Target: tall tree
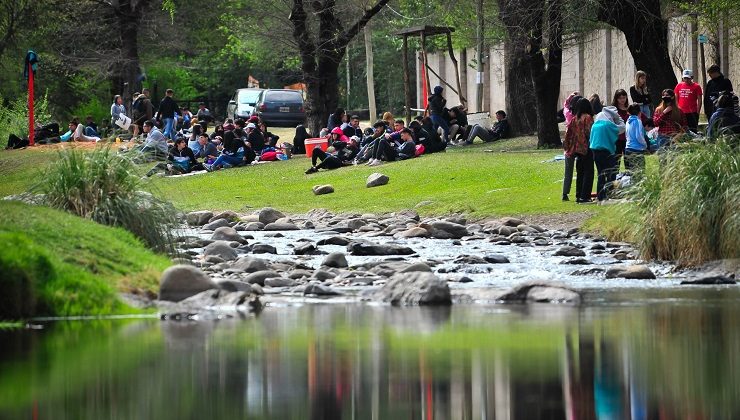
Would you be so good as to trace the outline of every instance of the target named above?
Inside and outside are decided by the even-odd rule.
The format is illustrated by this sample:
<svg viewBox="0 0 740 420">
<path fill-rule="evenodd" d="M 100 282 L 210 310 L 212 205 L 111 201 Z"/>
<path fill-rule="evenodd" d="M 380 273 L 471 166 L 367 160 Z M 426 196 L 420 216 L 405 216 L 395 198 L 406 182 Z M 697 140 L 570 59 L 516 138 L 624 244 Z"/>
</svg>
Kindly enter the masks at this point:
<svg viewBox="0 0 740 420">
<path fill-rule="evenodd" d="M 627 44 L 636 66 L 640 70 L 646 71 L 649 75 L 647 82 L 649 90 L 655 94 L 651 95 L 655 101 L 659 99 L 659 92 L 666 88 L 672 88 L 678 83 L 669 57 L 668 40 L 668 21 L 662 16 L 661 0 L 596 0 L 598 9 L 598 20 L 615 27 L 624 33 Z"/>
<path fill-rule="evenodd" d="M 298 46 L 302 70 L 307 91 L 307 124 L 310 132 L 317 134 L 325 124 L 329 115 L 339 104 L 339 85 L 338 74 L 340 65 L 348 44 L 381 9 L 387 4 L 389 0 L 379 0 L 370 8 L 365 10 L 361 17 L 345 30 L 336 12 L 336 0 L 318 0 L 310 2 L 310 7 L 319 22 L 309 22 L 309 16 L 304 6 L 304 0 L 293 0 L 289 19 L 293 26 L 292 35 Z M 318 34 L 314 35 L 311 28 L 318 26 Z"/>
</svg>

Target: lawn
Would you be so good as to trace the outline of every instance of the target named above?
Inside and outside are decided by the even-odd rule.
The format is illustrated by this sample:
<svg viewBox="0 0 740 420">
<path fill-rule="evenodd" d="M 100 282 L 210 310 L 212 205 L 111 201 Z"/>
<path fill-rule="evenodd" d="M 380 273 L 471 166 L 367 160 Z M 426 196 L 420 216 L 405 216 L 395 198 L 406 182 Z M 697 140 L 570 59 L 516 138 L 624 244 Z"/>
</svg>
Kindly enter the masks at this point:
<svg viewBox="0 0 740 420">
<path fill-rule="evenodd" d="M 581 206 L 560 200 L 563 174 L 563 162 L 546 162 L 559 154 L 559 150 L 537 150 L 535 137 L 520 137 L 515 139 L 450 149 L 446 152 L 400 162 L 389 163 L 373 168 L 361 165 L 309 175 L 303 173 L 311 165 L 308 158 L 298 155 L 288 161 L 262 164 L 179 178 L 155 177 L 152 182 L 154 190 L 184 210 L 226 210 L 243 211 L 270 206 L 289 212 L 304 212 L 318 207 L 340 212 L 389 212 L 416 207 L 420 214 L 433 215 L 462 212 L 476 218 L 492 216 L 600 212 L 597 206 Z M 23 192 L 35 182 L 43 181 L 43 166 L 55 157 L 55 148 L 40 148 L 0 153 L 0 175 L 5 180 L 0 186 L 0 196 Z M 365 180 L 372 172 L 382 172 L 390 177 L 389 185 L 369 189 L 365 187 Z M 336 193 L 316 197 L 310 188 L 320 184 L 332 184 Z M 291 129 L 275 130 L 282 138 L 290 138 Z M 143 164 L 142 173 L 149 167 Z"/>
</svg>

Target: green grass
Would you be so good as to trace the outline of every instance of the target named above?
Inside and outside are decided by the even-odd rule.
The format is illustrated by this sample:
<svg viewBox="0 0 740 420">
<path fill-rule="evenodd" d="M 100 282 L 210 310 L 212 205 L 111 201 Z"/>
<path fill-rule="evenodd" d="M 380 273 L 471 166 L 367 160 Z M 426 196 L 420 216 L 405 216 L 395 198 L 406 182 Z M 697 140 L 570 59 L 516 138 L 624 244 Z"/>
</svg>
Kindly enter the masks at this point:
<svg viewBox="0 0 740 420">
<path fill-rule="evenodd" d="M 44 207 L 32 206 L 16 202 L 0 201 L 0 236 L 3 242 L 4 254 L 0 260 L 3 270 L 20 269 L 33 284 L 36 304 L 32 315 L 91 315 L 121 313 L 131 313 L 132 309 L 127 307 L 119 300 L 117 292 L 156 293 L 160 272 L 170 265 L 167 258 L 153 253 L 147 249 L 130 233 L 120 228 L 111 228 L 62 212 Z"/>
<path fill-rule="evenodd" d="M 563 163 L 540 163 L 560 153 L 552 150 L 543 151 L 533 150 L 534 140 L 529 137 L 506 141 L 452 149 L 447 152 L 400 162 L 388 163 L 374 168 L 361 165 L 307 175 L 303 173 L 310 165 L 310 159 L 298 156 L 286 162 L 264 164 L 181 178 L 162 178 L 155 181 L 158 190 L 178 207 L 185 210 L 201 209 L 246 211 L 252 208 L 270 206 L 289 212 L 303 212 L 316 208 L 324 208 L 339 212 L 388 212 L 413 208 L 423 202 L 427 204 L 416 208 L 420 213 L 429 215 L 462 212 L 474 217 L 581 212 L 585 209 L 570 202 L 563 203 L 560 199 L 563 171 Z M 365 180 L 372 172 L 380 172 L 390 177 L 389 185 L 369 189 L 365 187 Z M 316 197 L 310 188 L 321 183 L 334 185 L 335 193 Z"/>
</svg>

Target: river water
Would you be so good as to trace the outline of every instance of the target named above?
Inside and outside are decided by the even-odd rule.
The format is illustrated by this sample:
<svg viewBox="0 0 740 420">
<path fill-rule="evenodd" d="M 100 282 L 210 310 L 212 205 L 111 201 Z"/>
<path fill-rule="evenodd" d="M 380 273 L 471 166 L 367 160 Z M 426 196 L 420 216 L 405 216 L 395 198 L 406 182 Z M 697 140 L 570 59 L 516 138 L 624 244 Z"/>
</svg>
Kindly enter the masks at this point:
<svg viewBox="0 0 740 420">
<path fill-rule="evenodd" d="M 219 321 L 177 322 L 146 318 L 36 322 L 42 328 L 0 332 L 0 419 L 217 419 L 222 418 L 333 419 L 740 419 L 740 293 L 736 286 L 702 288 L 681 287 L 587 292 L 586 304 L 579 307 L 551 305 L 456 305 L 444 308 L 394 308 L 368 303 L 308 304 L 296 299 L 289 303 L 269 305 L 260 315 Z"/>
</svg>

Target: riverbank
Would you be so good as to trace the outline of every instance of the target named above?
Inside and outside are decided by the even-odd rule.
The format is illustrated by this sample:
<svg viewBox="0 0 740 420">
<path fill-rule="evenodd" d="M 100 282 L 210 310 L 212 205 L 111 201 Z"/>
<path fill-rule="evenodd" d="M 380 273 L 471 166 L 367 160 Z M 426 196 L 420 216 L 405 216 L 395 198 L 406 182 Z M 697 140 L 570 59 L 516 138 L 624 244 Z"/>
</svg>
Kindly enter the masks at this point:
<svg viewBox="0 0 740 420">
<path fill-rule="evenodd" d="M 107 227 L 63 212 L 44 207 L 2 200 L 0 204 L 0 234 L 3 250 L 0 256 L 0 269 L 2 273 L 3 295 L 8 299 L 0 317 L 7 319 L 18 319 L 30 316 L 58 316 L 128 314 L 138 312 L 121 301 L 119 292 L 128 292 L 152 297 L 156 296 L 160 273 L 172 263 L 167 258 L 150 252 L 131 234 L 123 229 Z"/>
</svg>

